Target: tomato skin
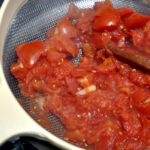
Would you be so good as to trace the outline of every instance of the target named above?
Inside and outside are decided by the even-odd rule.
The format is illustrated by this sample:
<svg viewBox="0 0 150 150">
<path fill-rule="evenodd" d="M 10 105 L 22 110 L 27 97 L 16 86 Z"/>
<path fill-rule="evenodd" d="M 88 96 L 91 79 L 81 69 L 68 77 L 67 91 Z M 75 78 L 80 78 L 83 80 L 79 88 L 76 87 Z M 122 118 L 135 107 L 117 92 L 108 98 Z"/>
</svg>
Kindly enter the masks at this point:
<svg viewBox="0 0 150 150">
<path fill-rule="evenodd" d="M 60 39 L 58 40 L 62 41 L 62 45 L 64 46 L 64 52 L 66 52 L 69 56 L 71 54 L 74 58 L 78 52 L 78 49 L 75 43 L 70 39 L 64 37 L 60 37 Z"/>
<path fill-rule="evenodd" d="M 17 55 L 19 58 L 27 68 L 32 68 L 38 60 L 44 51 L 44 46 L 43 42 L 39 40 L 35 40 L 35 41 L 29 43 L 25 43 L 17 46 Z"/>
<path fill-rule="evenodd" d="M 150 17 L 146 15 L 141 14 L 136 12 L 133 13 L 124 19 L 124 23 L 128 30 L 129 29 L 133 29 L 143 27 L 147 21 L 148 22 L 150 19 Z"/>
<path fill-rule="evenodd" d="M 55 35 L 59 34 L 60 35 L 67 36 L 68 38 L 75 37 L 77 36 L 77 32 L 75 27 L 73 25 L 67 18 L 62 18 L 64 19 L 59 20 L 56 26 L 55 33 Z"/>
<path fill-rule="evenodd" d="M 77 33 L 76 29 L 72 23 L 71 23 L 66 17 L 62 19 L 58 21 L 58 22 L 56 26 L 55 31 L 51 30 L 50 29 L 47 35 L 47 36 L 51 38 L 48 38 L 46 39 L 45 44 L 46 50 L 53 50 L 61 52 L 65 52 L 67 55 L 71 55 L 75 57 L 75 56 L 78 52 L 78 50 L 76 44 L 71 38 L 77 37 Z M 57 52 L 55 52 L 55 54 L 54 53 L 53 51 L 53 56 L 54 54 L 55 56 Z M 49 53 L 51 53 L 50 51 L 48 54 L 49 56 Z M 51 58 L 50 57 L 50 56 L 47 57 Z M 52 39 L 51 37 L 52 35 Z"/>
<path fill-rule="evenodd" d="M 94 30 L 99 31 L 101 31 L 106 30 L 111 31 L 117 28 L 120 22 L 120 16 L 119 12 L 117 12 L 114 8 L 107 6 L 105 6 L 101 8 L 96 11 L 95 16 L 94 24 L 93 26 Z"/>
<path fill-rule="evenodd" d="M 75 43 L 75 42 L 66 36 L 58 35 L 56 36 L 55 36 L 51 39 L 46 40 L 45 42 L 45 46 L 48 51 L 50 50 L 54 50 L 59 52 L 63 52 L 68 56 L 72 55 L 74 58 L 78 52 L 78 49 Z"/>
</svg>

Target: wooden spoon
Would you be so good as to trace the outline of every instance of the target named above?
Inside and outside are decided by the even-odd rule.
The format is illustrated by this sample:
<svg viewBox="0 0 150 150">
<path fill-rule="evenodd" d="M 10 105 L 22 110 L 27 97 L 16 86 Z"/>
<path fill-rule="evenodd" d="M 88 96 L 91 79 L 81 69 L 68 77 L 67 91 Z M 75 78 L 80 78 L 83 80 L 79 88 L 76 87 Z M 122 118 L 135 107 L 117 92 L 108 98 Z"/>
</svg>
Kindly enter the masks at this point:
<svg viewBox="0 0 150 150">
<path fill-rule="evenodd" d="M 131 63 L 137 66 L 150 71 L 150 57 L 140 53 L 141 52 L 136 51 L 136 52 L 132 50 L 122 49 L 123 48 L 118 48 L 114 45 L 113 44 L 109 44 L 108 47 L 111 52 L 115 55 L 126 60 Z"/>
</svg>

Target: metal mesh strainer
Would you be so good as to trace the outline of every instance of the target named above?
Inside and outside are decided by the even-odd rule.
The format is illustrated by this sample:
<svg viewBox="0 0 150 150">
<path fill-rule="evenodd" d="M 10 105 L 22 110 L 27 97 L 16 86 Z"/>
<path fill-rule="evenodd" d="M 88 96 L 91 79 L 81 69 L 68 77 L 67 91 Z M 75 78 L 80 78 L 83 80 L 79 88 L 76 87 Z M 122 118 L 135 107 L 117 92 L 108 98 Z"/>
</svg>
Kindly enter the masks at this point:
<svg viewBox="0 0 150 150">
<path fill-rule="evenodd" d="M 3 55 L 4 56 L 3 63 L 3 68 L 4 74 L 9 86 L 15 97 L 23 99 L 25 99 L 20 93 L 20 92 L 17 86 L 17 82 L 16 80 L 11 74 L 9 69 L 11 64 L 16 62 L 17 58 L 16 56 L 15 49 L 16 45 L 26 42 L 28 42 L 37 39 L 44 40 L 45 38 L 46 33 L 48 29 L 55 26 L 58 19 L 59 19 L 65 15 L 68 9 L 70 3 L 73 2 L 80 8 L 83 8 L 92 7 L 95 1 L 98 1 L 96 0 L 28 0 L 15 15 L 12 20 L 8 30 L 4 46 Z M 144 0 L 112 0 L 113 3 L 115 7 L 121 7 L 128 6 L 139 12 L 150 15 L 149 6 Z M 50 118 L 52 122 L 51 126 L 47 130 L 51 132 L 54 131 L 55 135 L 60 138 L 62 138 L 62 134 L 61 134 L 63 126 L 62 127 L 61 123 L 58 118 L 51 114 L 49 114 L 48 118 Z M 28 104 L 32 101 L 28 100 L 27 100 L 24 108 L 28 113 Z M 38 118 L 34 118 L 32 119 L 38 120 Z"/>
</svg>

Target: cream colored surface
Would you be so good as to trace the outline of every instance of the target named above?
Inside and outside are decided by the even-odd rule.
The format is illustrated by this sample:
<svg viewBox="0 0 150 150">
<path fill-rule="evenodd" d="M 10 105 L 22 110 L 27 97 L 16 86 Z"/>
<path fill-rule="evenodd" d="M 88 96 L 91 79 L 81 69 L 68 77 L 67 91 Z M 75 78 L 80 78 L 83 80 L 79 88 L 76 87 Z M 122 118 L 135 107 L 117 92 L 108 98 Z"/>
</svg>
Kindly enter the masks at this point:
<svg viewBox="0 0 150 150">
<path fill-rule="evenodd" d="M 40 126 L 33 120 L 30 117 L 23 109 L 16 100 L 9 88 L 9 87 L 4 76 L 2 68 L 2 56 L 4 43 L 8 28 L 10 22 L 15 13 L 21 6 L 25 1 L 23 0 L 5 0 L 1 8 L 0 13 L 0 31 L 1 35 L 0 40 L 0 144 L 1 144 L 7 139 L 18 134 L 32 134 L 39 137 L 51 142 L 56 145 L 64 149 L 71 150 L 81 150 L 81 148 L 78 148 L 58 138 Z"/>
</svg>

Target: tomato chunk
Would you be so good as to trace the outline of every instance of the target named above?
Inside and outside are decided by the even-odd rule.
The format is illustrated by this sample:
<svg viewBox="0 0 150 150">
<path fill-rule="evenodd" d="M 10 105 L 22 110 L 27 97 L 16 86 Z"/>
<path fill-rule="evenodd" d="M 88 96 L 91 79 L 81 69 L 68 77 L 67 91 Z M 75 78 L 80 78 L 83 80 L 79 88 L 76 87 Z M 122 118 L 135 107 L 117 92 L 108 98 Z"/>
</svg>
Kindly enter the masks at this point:
<svg viewBox="0 0 150 150">
<path fill-rule="evenodd" d="M 138 88 L 132 95 L 132 99 L 135 106 L 143 113 L 149 115 L 150 113 L 150 93 L 140 88 Z"/>
<path fill-rule="evenodd" d="M 64 53 L 61 53 L 57 51 L 51 50 L 50 49 L 47 53 L 47 60 L 50 62 L 55 62 L 53 63 L 59 62 L 63 63 L 64 59 L 66 56 Z"/>
<path fill-rule="evenodd" d="M 97 33 L 98 32 L 94 33 L 94 36 L 93 36 L 95 44 L 97 48 L 103 48 L 103 47 L 107 46 L 107 45 L 111 40 L 112 37 L 110 33 L 109 32 Z"/>
<path fill-rule="evenodd" d="M 125 17 L 133 13 L 134 12 L 131 8 L 127 7 L 121 7 L 123 8 L 119 8 L 117 9 L 120 14 L 121 17 Z"/>
<path fill-rule="evenodd" d="M 98 31 L 109 30 L 109 31 L 113 30 L 117 28 L 120 22 L 120 15 L 114 8 L 107 6 L 103 6 L 105 7 L 102 7 L 96 11 L 95 15 L 94 26 L 93 25 L 94 30 Z"/>
<path fill-rule="evenodd" d="M 145 24 L 144 29 L 146 31 L 150 31 L 150 21 L 149 21 Z"/>
<path fill-rule="evenodd" d="M 76 37 L 77 35 L 76 29 L 73 25 L 67 18 L 62 18 L 64 19 L 59 20 L 56 26 L 55 33 L 56 36 L 58 34 L 66 36 L 70 38 L 72 37 Z"/>
<path fill-rule="evenodd" d="M 149 43 L 150 39 L 150 32 L 149 31 L 137 30 L 133 30 L 135 31 L 131 31 L 131 36 L 133 44 L 137 49 L 138 47 L 138 51 L 139 49 L 140 51 L 145 53 L 150 54 L 150 41 Z"/>
<path fill-rule="evenodd" d="M 11 68 L 11 72 L 16 78 L 24 80 L 23 79 L 25 78 L 28 71 L 26 67 L 20 62 L 17 63 L 12 65 L 11 66 L 10 70 Z"/>
<path fill-rule="evenodd" d="M 108 7 L 113 7 L 113 5 L 111 1 L 109 0 L 104 0 L 106 1 L 99 2 L 95 2 L 94 8 L 96 9 L 96 10 L 105 5 L 110 6 Z"/>
<path fill-rule="evenodd" d="M 25 43 L 17 46 L 17 54 L 19 58 L 27 68 L 32 68 L 38 60 L 44 51 L 44 46 L 43 42 L 39 40 L 35 40 L 35 41 L 29 43 Z"/>
<path fill-rule="evenodd" d="M 114 63 L 112 58 L 106 58 L 108 59 L 104 59 L 106 60 L 101 64 L 95 67 L 95 70 L 99 73 L 104 73 L 109 74 L 107 73 L 114 72 L 116 68 L 116 67 Z"/>
<path fill-rule="evenodd" d="M 74 41 L 71 39 L 65 36 L 59 35 L 58 35 L 56 36 L 51 39 L 46 40 L 45 43 L 46 50 L 54 50 L 59 52 L 63 52 L 68 56 L 72 55 L 74 58 L 78 52 L 78 49 Z"/>
<path fill-rule="evenodd" d="M 150 19 L 150 17 L 146 15 L 141 14 L 136 12 L 132 13 L 132 14 L 125 18 L 124 22 L 125 26 L 129 29 L 133 29 L 141 27 L 143 27 L 147 21 L 148 22 Z"/>
</svg>

